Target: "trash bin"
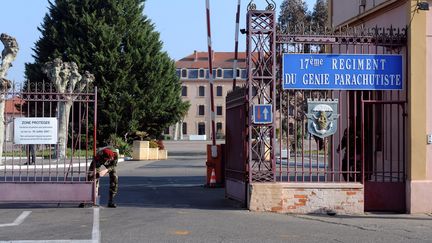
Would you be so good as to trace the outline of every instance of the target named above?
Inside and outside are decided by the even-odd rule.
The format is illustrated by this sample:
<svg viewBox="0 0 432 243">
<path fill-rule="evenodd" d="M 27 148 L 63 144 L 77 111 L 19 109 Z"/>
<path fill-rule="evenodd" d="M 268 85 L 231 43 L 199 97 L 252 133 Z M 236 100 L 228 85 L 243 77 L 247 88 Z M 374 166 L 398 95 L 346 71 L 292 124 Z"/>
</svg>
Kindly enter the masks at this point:
<svg viewBox="0 0 432 243">
<path fill-rule="evenodd" d="M 224 187 L 225 181 L 225 165 L 224 167 L 225 159 L 225 144 L 220 144 L 215 146 L 217 146 L 217 157 L 213 159 L 211 152 L 212 145 L 207 145 L 207 154 L 206 171 L 207 173 L 206 186 L 213 187 Z M 216 183 L 211 183 L 211 177 L 213 169 L 216 176 Z"/>
</svg>

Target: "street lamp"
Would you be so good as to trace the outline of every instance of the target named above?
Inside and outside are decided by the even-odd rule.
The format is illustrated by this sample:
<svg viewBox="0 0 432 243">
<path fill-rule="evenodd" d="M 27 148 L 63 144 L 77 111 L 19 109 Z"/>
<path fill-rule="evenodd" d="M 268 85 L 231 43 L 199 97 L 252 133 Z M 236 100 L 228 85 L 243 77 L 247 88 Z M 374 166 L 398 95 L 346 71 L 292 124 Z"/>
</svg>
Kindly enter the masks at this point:
<svg viewBox="0 0 432 243">
<path fill-rule="evenodd" d="M 425 1 L 417 1 L 417 6 L 418 10 L 429 10 L 429 3 Z"/>
</svg>

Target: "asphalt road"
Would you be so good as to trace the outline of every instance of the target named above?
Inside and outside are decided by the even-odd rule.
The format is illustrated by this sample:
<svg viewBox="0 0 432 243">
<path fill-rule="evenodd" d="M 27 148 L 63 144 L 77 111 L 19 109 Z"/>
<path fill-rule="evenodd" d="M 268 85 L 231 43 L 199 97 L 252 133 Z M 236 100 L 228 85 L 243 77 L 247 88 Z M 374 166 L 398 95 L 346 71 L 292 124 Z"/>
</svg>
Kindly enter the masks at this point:
<svg viewBox="0 0 432 243">
<path fill-rule="evenodd" d="M 224 197 L 224 188 L 207 188 L 203 186 L 205 181 L 205 156 L 199 146 L 194 144 L 192 149 L 188 150 L 186 146 L 179 146 L 177 150 L 173 148 L 171 158 L 165 161 L 127 161 L 119 164 L 119 177 L 120 185 L 117 203 L 119 207 L 115 209 L 105 208 L 108 190 L 108 178 L 103 178 L 101 185 L 101 207 L 93 208 L 77 208 L 77 205 L 0 205 L 0 242 L 93 242 L 259 242 L 432 242 L 432 215 L 367 214 L 357 216 L 297 215 L 287 215 L 249 212 L 233 201 Z"/>
</svg>

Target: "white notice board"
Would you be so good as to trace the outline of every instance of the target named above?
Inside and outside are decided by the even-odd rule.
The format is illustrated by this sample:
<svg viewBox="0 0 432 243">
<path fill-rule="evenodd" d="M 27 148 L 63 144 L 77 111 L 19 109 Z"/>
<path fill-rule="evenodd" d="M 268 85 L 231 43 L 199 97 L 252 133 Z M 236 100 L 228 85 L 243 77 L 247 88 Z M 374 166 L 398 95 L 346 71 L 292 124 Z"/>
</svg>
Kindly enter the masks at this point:
<svg viewBox="0 0 432 243">
<path fill-rule="evenodd" d="M 21 118 L 15 118 L 14 123 L 14 144 L 57 144 L 58 138 L 58 127 L 57 118 L 50 118 L 34 117 L 30 118 L 26 117 Z"/>
</svg>

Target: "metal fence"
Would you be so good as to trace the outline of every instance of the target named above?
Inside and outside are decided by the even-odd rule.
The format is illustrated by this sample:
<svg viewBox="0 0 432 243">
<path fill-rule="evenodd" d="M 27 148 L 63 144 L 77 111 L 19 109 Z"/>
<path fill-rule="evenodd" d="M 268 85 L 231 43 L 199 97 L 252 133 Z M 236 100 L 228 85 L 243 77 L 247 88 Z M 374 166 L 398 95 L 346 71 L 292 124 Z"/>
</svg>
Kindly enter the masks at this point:
<svg viewBox="0 0 432 243">
<path fill-rule="evenodd" d="M 58 93 L 51 84 L 43 83 L 30 83 L 23 89 L 17 85 L 13 85 L 12 89 L 6 93 L 2 94 L 5 99 L 5 140 L 3 146 L 3 153 L 0 166 L 0 187 L 4 188 L 0 201 L 42 201 L 46 202 L 69 201 L 94 201 L 93 184 L 87 180 L 88 167 L 94 154 L 95 148 L 95 139 L 97 95 L 97 89 L 86 88 L 84 92 L 71 94 Z M 24 117 L 53 118 L 59 118 L 59 105 L 63 102 L 72 102 L 66 132 L 66 156 L 61 156 L 58 142 L 54 144 L 18 144 L 14 142 L 14 136 L 17 120 Z M 61 133 L 66 131 L 57 131 Z"/>
</svg>

